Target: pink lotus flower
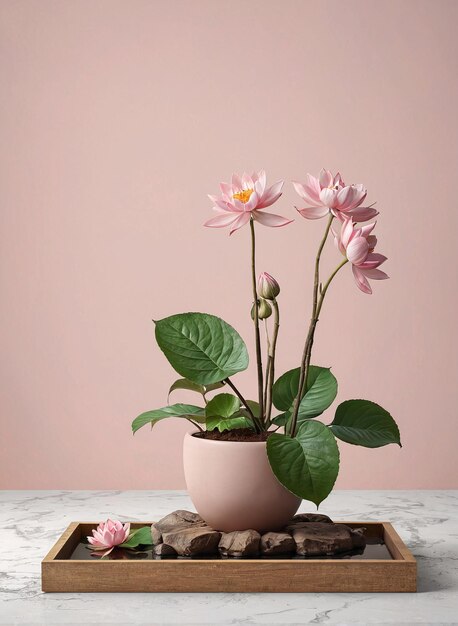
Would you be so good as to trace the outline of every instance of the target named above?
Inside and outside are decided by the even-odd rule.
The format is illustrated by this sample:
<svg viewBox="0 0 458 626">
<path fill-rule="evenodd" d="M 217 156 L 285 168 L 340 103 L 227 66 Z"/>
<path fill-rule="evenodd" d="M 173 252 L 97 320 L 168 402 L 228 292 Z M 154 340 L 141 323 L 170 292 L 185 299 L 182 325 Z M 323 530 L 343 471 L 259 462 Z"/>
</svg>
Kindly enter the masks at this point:
<svg viewBox="0 0 458 626">
<path fill-rule="evenodd" d="M 93 537 L 88 536 L 87 539 L 92 546 L 94 550 L 108 550 L 101 556 L 106 556 L 117 546 L 127 541 L 130 530 L 130 523 L 123 524 L 119 521 L 113 521 L 109 519 L 105 522 L 101 522 L 95 530 L 92 530 Z"/>
<path fill-rule="evenodd" d="M 306 219 L 318 219 L 324 217 L 330 212 L 336 217 L 343 221 L 344 217 L 352 217 L 356 223 L 370 220 L 379 213 L 371 207 L 364 207 L 360 206 L 366 197 L 367 191 L 362 184 L 345 185 L 339 172 L 334 177 L 330 171 L 322 169 L 318 179 L 307 173 L 305 184 L 293 181 L 295 190 L 308 206 L 297 211 Z"/>
<path fill-rule="evenodd" d="M 281 195 L 283 181 L 279 181 L 270 187 L 266 187 L 266 174 L 264 169 L 250 176 L 246 174 L 241 175 L 233 174 L 231 184 L 225 183 L 220 183 L 221 196 L 208 195 L 210 199 L 214 204 L 213 208 L 219 215 L 205 222 L 204 226 L 218 228 L 231 226 L 231 234 L 249 222 L 251 218 L 266 226 L 277 227 L 286 225 L 293 221 L 271 213 L 261 211 L 276 202 Z"/>
<path fill-rule="evenodd" d="M 375 226 L 375 223 L 358 228 L 356 228 L 352 218 L 345 218 L 339 235 L 333 231 L 335 242 L 340 251 L 348 260 L 352 265 L 353 274 L 357 285 L 360 290 L 367 294 L 372 294 L 372 290 L 369 283 L 368 279 L 380 280 L 389 278 L 387 274 L 377 268 L 388 259 L 383 254 L 373 253 L 378 239 L 371 233 Z"/>
</svg>

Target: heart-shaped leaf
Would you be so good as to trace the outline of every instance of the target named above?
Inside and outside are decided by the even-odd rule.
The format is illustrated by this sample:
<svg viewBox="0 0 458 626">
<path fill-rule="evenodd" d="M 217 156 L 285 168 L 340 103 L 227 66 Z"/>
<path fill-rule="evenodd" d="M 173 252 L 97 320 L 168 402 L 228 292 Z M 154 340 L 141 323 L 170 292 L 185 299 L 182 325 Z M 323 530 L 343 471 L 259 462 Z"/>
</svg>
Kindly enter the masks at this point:
<svg viewBox="0 0 458 626">
<path fill-rule="evenodd" d="M 274 433 L 267 439 L 267 451 L 269 462 L 276 477 L 287 489 L 299 497 L 313 502 L 318 506 L 329 494 L 333 487 L 339 471 L 339 451 L 335 438 L 327 427 L 320 422 L 308 420 L 303 422 L 294 438 L 281 434 Z"/>
<path fill-rule="evenodd" d="M 337 394 L 337 381 L 330 369 L 311 365 L 308 372 L 307 386 L 299 407 L 298 422 L 299 423 L 306 419 L 316 417 L 321 414 L 331 405 Z M 299 385 L 300 368 L 295 368 L 282 375 L 275 383 L 273 389 L 273 402 L 276 408 L 282 411 L 288 411 L 292 409 Z"/>
<path fill-rule="evenodd" d="M 248 354 L 245 344 L 239 334 L 228 324 L 218 317 L 201 313 L 185 313 L 168 317 L 156 322 L 155 332 L 157 343 L 174 369 L 182 376 L 200 385 L 209 385 L 219 382 L 236 373 L 245 370 L 248 366 Z"/>
<path fill-rule="evenodd" d="M 238 412 L 240 408 L 240 401 L 238 397 L 227 393 L 222 393 L 217 395 L 209 401 L 205 409 L 205 414 L 207 418 L 214 417 L 229 418 Z"/>
<path fill-rule="evenodd" d="M 242 412 L 239 398 L 231 394 L 222 393 L 217 395 L 211 400 L 208 403 L 205 410 L 206 416 L 206 424 L 207 430 L 214 430 L 216 427 L 221 433 L 225 430 L 230 430 L 240 428 L 247 428 L 252 427 L 252 422 Z"/>
<path fill-rule="evenodd" d="M 399 429 L 391 415 L 379 405 L 371 401 L 356 399 L 343 402 L 337 408 L 334 420 L 329 426 L 335 436 L 345 442 L 370 448 L 375 448 L 395 443 L 401 446 Z"/>
<path fill-rule="evenodd" d="M 197 406 L 179 403 L 143 413 L 136 418 L 132 423 L 132 431 L 135 432 L 145 425 L 151 423 L 152 427 L 157 422 L 163 419 L 171 417 L 179 417 L 189 419 L 201 423 L 205 423 L 205 409 Z"/>
</svg>

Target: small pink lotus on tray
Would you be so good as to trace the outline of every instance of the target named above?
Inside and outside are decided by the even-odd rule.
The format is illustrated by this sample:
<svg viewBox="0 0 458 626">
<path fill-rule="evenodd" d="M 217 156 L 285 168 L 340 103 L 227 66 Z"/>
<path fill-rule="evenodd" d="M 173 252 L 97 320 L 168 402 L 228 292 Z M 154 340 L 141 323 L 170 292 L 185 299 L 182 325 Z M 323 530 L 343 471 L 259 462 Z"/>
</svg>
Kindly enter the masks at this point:
<svg viewBox="0 0 458 626">
<path fill-rule="evenodd" d="M 254 397 L 246 393 L 233 378 L 249 366 L 248 350 L 240 334 L 221 318 L 206 313 L 186 312 L 155 321 L 155 337 L 160 348 L 180 378 L 171 385 L 168 395 L 180 390 L 197 393 L 201 399 L 195 404 L 175 403 L 143 413 L 132 422 L 132 432 L 172 416 L 186 419 L 196 430 L 185 437 L 183 459 L 187 488 L 197 511 L 209 526 L 220 531 L 281 529 L 295 513 L 303 498 L 318 505 L 332 492 L 339 470 L 340 458 L 338 442 L 371 448 L 400 443 L 399 428 L 389 412 L 374 402 L 358 398 L 341 401 L 331 418 L 317 419 L 331 407 L 337 395 L 337 379 L 328 364 L 313 364 L 312 355 L 318 323 L 323 317 L 323 306 L 330 287 L 346 266 L 351 267 L 356 285 L 363 294 L 373 293 L 369 281 L 389 278 L 379 267 L 387 260 L 385 256 L 375 251 L 377 240 L 374 234 L 375 222 L 360 226 L 380 213 L 366 201 L 368 194 L 364 184 L 345 183 L 341 174 L 322 169 L 318 176 L 306 175 L 303 181 L 292 183 L 302 202 L 296 211 L 307 220 L 327 218 L 315 258 L 310 310 L 304 312 L 304 342 L 297 354 L 283 355 L 283 360 L 292 359 L 292 368 L 278 376 L 276 365 L 280 324 L 280 296 L 290 288 L 298 296 L 298 284 L 280 286 L 275 278 L 266 272 L 257 275 L 256 228 L 289 226 L 293 220 L 264 210 L 280 200 L 284 183 L 281 179 L 269 188 L 264 170 L 249 174 L 233 174 L 230 183 L 220 183 L 220 195 L 209 195 L 216 216 L 206 222 L 204 226 L 229 229 L 231 234 L 248 225 L 238 236 L 248 235 L 247 272 L 253 296 L 245 305 L 246 314 L 252 317 L 256 389 Z M 335 269 L 323 274 L 321 258 L 330 239 L 330 231 L 334 236 L 336 246 L 330 246 L 330 254 L 336 256 Z M 213 259 L 205 273 L 214 267 L 219 279 L 221 270 Z M 295 227 L 305 229 L 307 222 L 300 218 Z M 233 292 L 233 301 L 240 301 L 239 293 Z M 265 334 L 265 348 L 261 340 Z"/>
<path fill-rule="evenodd" d="M 142 527 L 130 533 L 130 523 L 123 523 L 117 520 L 108 519 L 106 522 L 100 522 L 96 529 L 92 529 L 92 536 L 87 536 L 87 540 L 90 545 L 91 549 L 95 552 L 94 556 L 104 557 L 109 555 L 115 548 L 128 549 L 138 548 L 140 546 L 150 546 L 152 542 L 150 527 Z"/>
<path fill-rule="evenodd" d="M 105 522 L 101 522 L 92 532 L 93 537 L 89 536 L 86 538 L 91 545 L 93 550 L 98 551 L 105 551 L 100 556 L 106 556 L 116 547 L 126 542 L 129 536 L 130 528 L 130 523 L 123 524 L 119 521 L 113 521 L 109 519 Z"/>
</svg>

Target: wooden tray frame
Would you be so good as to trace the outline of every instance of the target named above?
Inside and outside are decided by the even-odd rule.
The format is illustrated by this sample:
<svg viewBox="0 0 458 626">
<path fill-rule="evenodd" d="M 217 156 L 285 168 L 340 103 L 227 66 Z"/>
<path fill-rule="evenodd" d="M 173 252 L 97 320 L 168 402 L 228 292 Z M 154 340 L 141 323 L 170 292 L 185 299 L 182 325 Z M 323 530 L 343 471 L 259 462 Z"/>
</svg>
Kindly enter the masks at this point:
<svg viewBox="0 0 458 626">
<path fill-rule="evenodd" d="M 334 592 L 416 592 L 416 560 L 389 522 L 349 522 L 340 522 L 352 527 L 365 527 L 367 536 L 383 538 L 393 560 L 307 559 L 235 559 L 213 560 L 190 559 L 136 560 L 70 560 L 70 556 L 82 536 L 89 535 L 98 524 L 94 522 L 72 522 L 47 555 L 42 562 L 42 591 L 48 592 Z M 152 523 L 131 523 L 132 530 Z"/>
</svg>

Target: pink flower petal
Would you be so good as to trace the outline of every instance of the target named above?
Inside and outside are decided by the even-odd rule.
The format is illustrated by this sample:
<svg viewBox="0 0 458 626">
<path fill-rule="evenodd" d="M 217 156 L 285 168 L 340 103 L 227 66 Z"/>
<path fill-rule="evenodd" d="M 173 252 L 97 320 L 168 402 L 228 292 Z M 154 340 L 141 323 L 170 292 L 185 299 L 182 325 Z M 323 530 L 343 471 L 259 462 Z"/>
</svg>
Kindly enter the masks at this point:
<svg viewBox="0 0 458 626">
<path fill-rule="evenodd" d="M 214 203 L 214 205 L 223 210 L 227 210 L 227 204 L 223 199 L 216 196 L 208 195 L 209 199 Z"/>
<path fill-rule="evenodd" d="M 284 182 L 283 180 L 277 182 L 267 189 L 264 194 L 260 199 L 258 205 L 255 209 L 262 209 L 272 205 L 281 195 Z"/>
<path fill-rule="evenodd" d="M 377 253 L 369 253 L 364 261 L 365 262 L 357 263 L 361 269 L 374 269 L 378 267 L 387 260 L 387 257 L 381 254 Z"/>
<path fill-rule="evenodd" d="M 356 233 L 355 232 L 354 225 L 352 219 L 345 219 L 341 229 L 341 239 L 343 247 L 346 249 L 348 245 Z"/>
<path fill-rule="evenodd" d="M 220 188 L 224 196 L 226 196 L 226 199 L 230 199 L 232 196 L 234 192 L 233 191 L 232 185 L 227 183 L 222 182 L 221 184 L 220 182 Z"/>
<path fill-rule="evenodd" d="M 350 262 L 355 265 L 360 265 L 364 262 L 368 255 L 369 246 L 365 238 L 360 236 L 355 236 L 357 237 L 352 238 L 346 248 L 347 257 Z"/>
<path fill-rule="evenodd" d="M 238 174 L 234 173 L 232 175 L 232 192 L 236 191 L 240 191 L 242 188 L 242 182 L 241 178 Z"/>
<path fill-rule="evenodd" d="M 254 187 L 254 182 L 250 175 L 246 174 L 245 172 L 242 176 L 242 188 L 245 189 L 253 189 Z"/>
<path fill-rule="evenodd" d="M 315 190 L 313 190 L 308 186 L 299 182 L 293 181 L 293 185 L 295 190 L 302 199 L 306 201 L 307 204 L 315 207 L 319 207 L 323 206 L 319 196 L 319 192 L 315 193 Z"/>
<path fill-rule="evenodd" d="M 223 214 L 218 215 L 210 219 L 204 223 L 204 226 L 214 228 L 221 228 L 226 227 L 231 225 L 238 219 L 241 214 L 232 212 L 233 213 L 229 213 Z"/>
<path fill-rule="evenodd" d="M 300 209 L 296 209 L 300 214 L 307 219 L 319 219 L 326 216 L 329 212 L 328 207 L 307 207 Z"/>
<path fill-rule="evenodd" d="M 357 207 L 362 203 L 365 198 L 367 194 L 366 190 L 361 186 L 352 185 L 343 188 L 339 191 L 337 195 L 336 208 L 342 211 L 348 211 L 353 209 Z"/>
<path fill-rule="evenodd" d="M 279 227 L 284 226 L 290 223 L 295 220 L 289 220 L 281 216 L 274 214 L 263 212 L 253 211 L 252 215 L 255 220 L 262 224 L 266 226 L 273 227 Z"/>
<path fill-rule="evenodd" d="M 266 185 L 266 174 L 265 170 L 260 170 L 257 174 L 253 175 L 252 178 L 254 182 L 254 186 L 259 198 L 263 198 L 262 197 L 265 191 Z"/>
<path fill-rule="evenodd" d="M 336 203 L 337 199 L 337 193 L 335 190 L 327 188 L 323 188 L 320 193 L 320 199 L 323 205 L 324 205 L 331 209 L 335 208 Z"/>
<path fill-rule="evenodd" d="M 360 230 L 361 230 L 361 234 L 365 237 L 368 238 L 368 237 L 375 227 L 376 226 L 376 222 L 375 222 L 368 225 L 362 226 Z"/>
<path fill-rule="evenodd" d="M 367 294 L 372 294 L 372 290 L 369 283 L 367 279 L 362 272 L 357 268 L 353 264 L 352 269 L 356 284 L 361 291 Z"/>
<path fill-rule="evenodd" d="M 377 269 L 364 269 L 366 270 L 362 270 L 365 276 L 368 278 L 376 280 L 381 280 L 388 279 L 389 277 L 386 273 L 381 270 Z"/>
<path fill-rule="evenodd" d="M 323 168 L 320 172 L 319 177 L 319 183 L 321 187 L 322 188 L 326 188 L 332 185 L 333 183 L 333 177 L 330 171 Z"/>
<path fill-rule="evenodd" d="M 255 190 L 251 195 L 248 201 L 244 205 L 244 210 L 245 212 L 249 212 L 257 208 L 257 203 L 258 205 L 259 199 L 258 195 Z"/>
<path fill-rule="evenodd" d="M 249 222 L 251 218 L 251 215 L 255 212 L 246 212 L 241 214 L 240 214 L 233 223 L 229 234 L 232 235 L 235 231 L 239 229 Z"/>
<path fill-rule="evenodd" d="M 367 239 L 370 251 L 373 251 L 377 244 L 377 237 L 374 235 L 370 235 L 365 238 Z"/>
<path fill-rule="evenodd" d="M 368 221 L 372 219 L 380 213 L 377 210 L 371 207 L 359 207 L 354 209 L 346 211 L 345 213 L 353 218 L 355 222 L 364 222 Z"/>
</svg>

